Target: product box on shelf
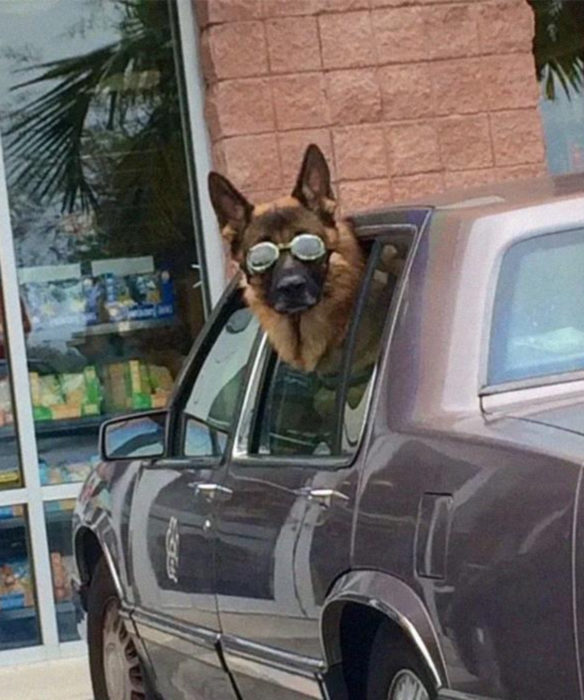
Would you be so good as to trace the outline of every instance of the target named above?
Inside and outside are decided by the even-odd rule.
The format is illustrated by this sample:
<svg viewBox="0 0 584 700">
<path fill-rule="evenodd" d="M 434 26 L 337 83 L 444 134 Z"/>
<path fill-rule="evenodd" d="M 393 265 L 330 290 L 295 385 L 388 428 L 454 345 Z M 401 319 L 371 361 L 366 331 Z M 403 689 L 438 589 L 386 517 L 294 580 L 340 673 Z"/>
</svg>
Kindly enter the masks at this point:
<svg viewBox="0 0 584 700">
<path fill-rule="evenodd" d="M 108 364 L 104 368 L 104 388 L 106 411 L 111 412 L 118 412 L 126 410 L 147 410 L 153 408 L 161 408 L 165 406 L 173 386 L 173 379 L 167 367 L 143 363 L 136 359 L 125 362 Z"/>
<path fill-rule="evenodd" d="M 168 319 L 175 315 L 175 298 L 173 281 L 170 272 L 165 269 L 156 269 L 151 255 L 142 257 L 113 259 L 92 262 L 92 271 L 94 279 L 98 279 L 103 288 L 104 296 L 103 304 L 107 318 L 111 322 Z"/>
<path fill-rule="evenodd" d="M 32 583 L 28 561 L 23 559 L 12 559 L 4 562 L 0 564 L 0 612 L 10 610 L 18 609 L 34 605 L 34 598 L 32 588 Z"/>
<path fill-rule="evenodd" d="M 56 603 L 71 599 L 72 595 L 71 584 L 70 563 L 71 557 L 65 557 L 61 552 L 55 551 L 50 552 L 53 586 L 54 595 Z"/>
<path fill-rule="evenodd" d="M 91 274 L 83 274 L 81 264 L 73 264 L 24 268 L 19 269 L 21 293 L 31 326 L 32 331 L 42 331 L 66 326 L 79 329 L 101 323 L 116 323 L 122 321 L 168 319 L 175 316 L 175 298 L 173 281 L 170 272 L 165 269 L 156 269 L 151 256 L 92 261 L 84 264 L 83 271 L 91 270 Z"/>
<path fill-rule="evenodd" d="M 0 427 L 12 424 L 14 421 L 12 407 L 12 402 L 9 381 L 7 377 L 5 377 L 0 379 Z"/>
<path fill-rule="evenodd" d="M 21 293 L 32 331 L 40 331 L 67 326 L 82 327 L 98 321 L 95 310 L 89 309 L 84 288 L 88 282 L 81 272 L 81 266 L 77 264 L 65 264 L 67 265 L 41 266 L 19 269 L 19 277 Z"/>
<path fill-rule="evenodd" d="M 92 468 L 99 462 L 99 457 L 96 455 L 90 459 L 86 460 L 70 461 L 64 460 L 54 464 L 49 464 L 44 457 L 39 457 L 39 473 L 42 486 L 57 484 L 77 482 L 84 481 L 89 474 Z"/>
<path fill-rule="evenodd" d="M 35 420 L 61 420 L 101 414 L 102 393 L 100 383 L 94 366 L 87 366 L 82 373 L 70 373 L 43 375 L 33 372 L 29 373 L 30 379 L 33 410 Z"/>
</svg>

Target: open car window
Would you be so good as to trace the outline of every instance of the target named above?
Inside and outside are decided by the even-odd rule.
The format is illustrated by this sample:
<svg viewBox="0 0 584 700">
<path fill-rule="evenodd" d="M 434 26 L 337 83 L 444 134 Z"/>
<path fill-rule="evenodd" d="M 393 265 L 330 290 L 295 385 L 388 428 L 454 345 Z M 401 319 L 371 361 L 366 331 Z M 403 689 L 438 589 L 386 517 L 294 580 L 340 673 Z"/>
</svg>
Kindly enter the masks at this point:
<svg viewBox="0 0 584 700">
<path fill-rule="evenodd" d="M 374 370 L 379 357 L 385 324 L 411 241 L 411 236 L 385 238 L 369 244 L 368 260 L 361 289 L 347 335 L 343 343 L 321 361 L 313 373 L 295 369 L 277 358 L 274 353 L 267 364 L 252 436 L 250 454 L 278 457 L 310 456 L 319 457 L 352 455 L 358 448 L 372 389 Z"/>
<path fill-rule="evenodd" d="M 584 370 L 584 274 L 584 229 L 542 235 L 516 243 L 506 253 L 502 262 L 496 293 L 489 351 L 488 384 L 492 385 L 575 371 Z"/>
</svg>

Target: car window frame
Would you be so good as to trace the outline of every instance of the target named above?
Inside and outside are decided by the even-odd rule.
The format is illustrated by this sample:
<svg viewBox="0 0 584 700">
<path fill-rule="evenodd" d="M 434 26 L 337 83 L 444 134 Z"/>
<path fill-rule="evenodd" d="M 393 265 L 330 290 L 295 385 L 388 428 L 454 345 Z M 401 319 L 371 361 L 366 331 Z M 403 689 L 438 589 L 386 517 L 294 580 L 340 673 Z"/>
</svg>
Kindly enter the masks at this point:
<svg viewBox="0 0 584 700">
<path fill-rule="evenodd" d="M 341 402 L 339 396 L 343 396 L 343 411 L 337 413 L 337 419 L 342 424 L 344 417 L 348 380 L 345 375 L 351 365 L 359 320 L 358 312 L 365 304 L 375 270 L 384 246 L 395 240 L 396 235 L 409 234 L 411 238 L 403 271 L 396 284 L 383 326 L 377 358 L 371 375 L 371 384 L 359 437 L 355 450 L 350 453 L 333 455 L 298 455 L 286 456 L 251 453 L 251 445 L 261 413 L 259 402 L 269 394 L 269 380 L 273 374 L 267 374 L 270 364 L 274 367 L 276 363 L 272 360 L 274 353 L 265 335 L 253 365 L 241 406 L 240 419 L 233 435 L 230 461 L 233 465 L 251 468 L 260 467 L 275 469 L 300 466 L 321 471 L 335 471 L 352 467 L 362 452 L 373 403 L 379 381 L 379 367 L 388 351 L 388 343 L 393 321 L 397 317 L 410 267 L 420 233 L 424 228 L 405 223 L 401 224 L 373 225 L 370 229 L 371 233 L 359 236 L 359 242 L 371 243 L 371 253 L 367 259 L 365 275 L 351 314 L 352 319 L 347 336 L 349 342 L 342 359 L 343 373 L 342 385 L 336 404 Z"/>
<path fill-rule="evenodd" d="M 507 242 L 498 253 L 496 262 L 491 273 L 492 279 L 488 303 L 488 312 L 486 316 L 486 332 L 484 336 L 481 366 L 478 394 L 479 398 L 497 395 L 515 391 L 568 383 L 584 379 L 584 369 L 561 372 L 555 372 L 516 379 L 492 382 L 488 380 L 492 354 L 491 344 L 493 339 L 496 319 L 496 311 L 497 297 L 504 261 L 509 252 L 517 245 L 539 238 L 556 235 L 575 233 L 580 230 L 584 231 L 584 225 L 572 223 L 563 228 L 546 228 L 529 231 Z"/>
<path fill-rule="evenodd" d="M 240 273 L 232 281 L 224 293 L 192 349 L 180 375 L 169 408 L 168 433 L 169 441 L 166 459 L 178 461 L 197 466 L 214 469 L 221 467 L 228 458 L 231 451 L 232 443 L 242 408 L 242 401 L 263 333 L 259 327 L 253 341 L 248 364 L 235 404 L 234 416 L 227 437 L 225 449 L 221 455 L 184 455 L 184 448 L 188 418 L 195 418 L 186 414 L 185 409 L 196 381 L 211 350 L 215 344 L 229 319 L 235 311 L 246 308 L 240 285 Z"/>
</svg>

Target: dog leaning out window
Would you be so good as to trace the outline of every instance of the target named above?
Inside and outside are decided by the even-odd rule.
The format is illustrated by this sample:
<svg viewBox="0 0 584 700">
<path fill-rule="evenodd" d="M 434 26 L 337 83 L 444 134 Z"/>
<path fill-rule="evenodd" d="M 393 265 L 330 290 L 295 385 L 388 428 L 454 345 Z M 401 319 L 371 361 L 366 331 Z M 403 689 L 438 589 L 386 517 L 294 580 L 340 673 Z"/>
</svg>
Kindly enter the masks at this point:
<svg viewBox="0 0 584 700">
<path fill-rule="evenodd" d="M 371 378 L 379 350 L 384 324 L 408 246 L 396 238 L 367 243 L 359 242 L 349 221 L 337 220 L 328 164 L 318 147 L 312 145 L 307 148 L 292 195 L 267 204 L 255 205 L 247 201 L 226 178 L 213 172 L 209 178 L 210 195 L 224 238 L 229 244 L 232 257 L 242 267 L 242 294 L 249 309 L 257 318 L 274 350 L 260 407 L 263 418 L 255 422 L 260 428 L 254 437 L 252 447 L 257 453 L 274 455 L 307 454 L 337 455 L 353 451 L 358 439 L 371 388 Z"/>
<path fill-rule="evenodd" d="M 264 388 L 265 395 L 260 403 L 260 414 L 257 421 L 258 430 L 251 445 L 255 453 L 277 456 L 300 455 L 347 455 L 353 453 L 358 444 L 372 387 L 373 374 L 379 355 L 389 310 L 394 297 L 405 256 L 404 248 L 398 253 L 395 245 L 389 243 L 372 245 L 361 292 L 357 298 L 352 323 L 342 344 L 312 371 L 299 370 L 284 361 L 274 352 L 268 381 Z"/>
<path fill-rule="evenodd" d="M 354 310 L 345 340 L 312 371 L 298 369 L 285 362 L 273 350 L 263 371 L 265 379 L 257 407 L 250 447 L 253 454 L 280 457 L 299 455 L 347 457 L 354 452 L 358 444 L 371 392 L 373 375 L 383 341 L 384 334 L 411 238 L 394 236 L 362 244 L 366 264 L 360 290 L 355 300 Z M 221 417 L 233 415 L 246 367 L 233 367 L 226 363 L 226 375 L 234 374 L 214 399 L 208 411 L 209 420 L 219 432 L 223 423 L 226 428 L 229 422 Z M 236 337 L 238 343 L 252 344 L 257 328 L 257 320 L 248 307 L 236 312 L 238 328 L 226 328 L 227 338 Z"/>
</svg>

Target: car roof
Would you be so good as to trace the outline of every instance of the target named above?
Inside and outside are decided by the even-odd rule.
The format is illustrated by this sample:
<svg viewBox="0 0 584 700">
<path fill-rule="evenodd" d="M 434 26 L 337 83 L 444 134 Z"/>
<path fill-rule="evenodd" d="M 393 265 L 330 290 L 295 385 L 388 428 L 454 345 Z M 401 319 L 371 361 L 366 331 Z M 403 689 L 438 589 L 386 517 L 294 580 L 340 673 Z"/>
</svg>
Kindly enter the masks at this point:
<svg viewBox="0 0 584 700">
<path fill-rule="evenodd" d="M 499 182 L 468 189 L 455 189 L 394 205 L 356 213 L 351 218 L 358 228 L 380 225 L 387 216 L 393 214 L 396 210 L 419 209 L 430 209 L 458 220 L 474 220 L 487 216 L 528 208 L 561 200 L 584 198 L 584 172 L 568 175 L 543 177 L 521 180 Z"/>
</svg>

